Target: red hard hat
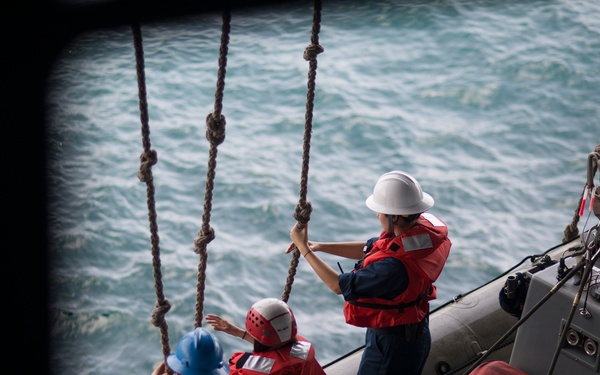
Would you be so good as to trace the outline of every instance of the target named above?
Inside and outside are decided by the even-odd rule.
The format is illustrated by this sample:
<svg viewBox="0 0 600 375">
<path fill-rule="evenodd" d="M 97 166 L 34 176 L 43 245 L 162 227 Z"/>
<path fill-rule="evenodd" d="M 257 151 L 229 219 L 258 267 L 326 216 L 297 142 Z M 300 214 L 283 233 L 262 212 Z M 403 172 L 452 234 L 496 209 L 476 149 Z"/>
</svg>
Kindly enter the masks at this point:
<svg viewBox="0 0 600 375">
<path fill-rule="evenodd" d="M 245 325 L 248 333 L 256 340 L 260 343 L 266 346 L 278 346 L 287 343 L 296 337 L 297 331 L 296 321 L 292 311 L 288 305 L 284 302 L 275 298 L 266 298 L 255 303 L 248 312 Z"/>
</svg>

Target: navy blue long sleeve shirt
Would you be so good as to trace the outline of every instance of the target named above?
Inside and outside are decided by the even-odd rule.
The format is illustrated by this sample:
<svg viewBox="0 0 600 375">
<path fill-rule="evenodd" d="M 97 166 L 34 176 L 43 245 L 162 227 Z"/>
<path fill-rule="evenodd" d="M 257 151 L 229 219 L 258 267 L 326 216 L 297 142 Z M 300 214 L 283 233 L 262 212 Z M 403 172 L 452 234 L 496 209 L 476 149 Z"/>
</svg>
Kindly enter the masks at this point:
<svg viewBox="0 0 600 375">
<path fill-rule="evenodd" d="M 355 272 L 343 273 L 338 276 L 338 280 L 342 294 L 345 300 L 355 300 L 359 298 L 377 298 L 392 299 L 405 291 L 409 282 L 405 266 L 400 260 L 390 257 L 370 264 L 369 266 L 360 269 Z M 368 251 L 372 248 L 373 244 L 378 238 L 376 237 L 368 240 L 366 246 Z"/>
</svg>

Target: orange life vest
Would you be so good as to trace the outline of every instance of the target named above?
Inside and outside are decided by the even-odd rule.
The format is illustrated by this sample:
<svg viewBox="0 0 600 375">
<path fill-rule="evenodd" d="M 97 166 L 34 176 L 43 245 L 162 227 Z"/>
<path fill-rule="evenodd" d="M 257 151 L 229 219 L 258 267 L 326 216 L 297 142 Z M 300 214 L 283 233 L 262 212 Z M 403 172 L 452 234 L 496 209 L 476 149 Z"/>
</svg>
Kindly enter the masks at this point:
<svg viewBox="0 0 600 375">
<path fill-rule="evenodd" d="M 420 322 L 429 312 L 429 301 L 436 298 L 436 289 L 433 283 L 440 275 L 450 251 L 451 243 L 445 223 L 433 215 L 425 212 L 407 233 L 394 237 L 389 233 L 383 232 L 363 259 L 361 267 L 366 267 L 370 264 L 389 257 L 393 257 L 400 260 L 405 266 L 409 282 L 407 289 L 395 298 L 391 300 L 380 298 L 363 298 L 353 301 L 346 301 L 344 308 L 344 315 L 348 323 L 356 326 L 378 328 L 395 326 Z"/>
<path fill-rule="evenodd" d="M 301 336 L 296 335 L 297 342 L 293 344 L 289 344 L 278 348 L 262 352 L 251 353 L 239 352 L 234 354 L 229 361 L 230 367 L 230 375 L 262 375 L 266 374 L 275 375 L 325 375 L 324 371 L 316 359 L 314 348 L 311 343 L 307 341 Z"/>
</svg>

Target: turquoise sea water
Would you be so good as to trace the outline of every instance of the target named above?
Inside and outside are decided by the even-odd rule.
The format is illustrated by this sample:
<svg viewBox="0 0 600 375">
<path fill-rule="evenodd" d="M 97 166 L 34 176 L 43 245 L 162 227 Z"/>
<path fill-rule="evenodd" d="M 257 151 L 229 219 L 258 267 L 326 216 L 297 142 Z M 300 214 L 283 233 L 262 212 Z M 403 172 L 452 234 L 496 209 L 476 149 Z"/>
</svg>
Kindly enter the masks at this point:
<svg viewBox="0 0 600 375">
<path fill-rule="evenodd" d="M 600 90 L 600 4 L 592 1 L 435 1 L 401 2 L 393 1 L 323 2 L 320 41 L 325 50 L 318 58 L 308 191 L 313 210 L 309 224 L 311 239 L 325 241 L 363 240 L 380 233 L 379 221 L 364 203 L 379 175 L 395 168 L 412 173 L 437 202 L 432 212 L 447 222 L 453 244 L 451 255 L 438 283 L 438 297 L 433 308 L 492 279 L 528 255 L 541 252 L 559 243 L 572 218 L 586 178 L 587 156 L 600 142 L 598 129 Z M 133 39 L 129 26 L 83 33 L 62 52 L 49 77 L 47 98 L 50 250 L 50 298 L 51 370 L 57 374 L 149 374 L 162 355 L 159 330 L 150 323 L 155 297 L 145 185 L 136 178 L 142 149 Z M 308 66 L 302 55 L 310 40 L 313 4 L 309 3 L 233 11 L 223 106 L 227 120 L 226 139 L 219 147 L 210 223 L 217 237 L 208 246 L 204 312 L 218 314 L 241 326 L 250 305 L 261 298 L 282 296 L 291 256 L 285 254 L 299 196 Z M 158 152 L 158 163 L 153 167 L 165 296 L 174 304 L 167 316 L 171 348 L 194 324 L 198 256 L 193 249 L 202 221 L 209 144 L 205 137 L 205 118 L 213 110 L 221 25 L 220 13 L 142 25 L 152 147 Z M 363 344 L 363 330 L 346 324 L 342 315 L 343 299 L 330 291 L 301 259 L 289 299 L 302 334 L 314 343 L 319 361 L 324 365 Z M 226 355 L 250 348 L 246 342 L 218 333 Z M 350 271 L 354 262 L 322 255 L 330 265 Z"/>
</svg>

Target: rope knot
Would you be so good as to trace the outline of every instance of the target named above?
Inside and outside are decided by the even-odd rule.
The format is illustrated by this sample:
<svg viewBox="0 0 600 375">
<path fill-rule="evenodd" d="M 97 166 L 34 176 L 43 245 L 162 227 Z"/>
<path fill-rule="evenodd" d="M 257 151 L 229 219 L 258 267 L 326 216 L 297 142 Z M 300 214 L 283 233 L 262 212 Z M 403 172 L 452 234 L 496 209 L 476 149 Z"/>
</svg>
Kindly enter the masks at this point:
<svg viewBox="0 0 600 375">
<path fill-rule="evenodd" d="M 206 234 L 204 230 L 200 231 L 199 237 L 194 240 L 195 247 L 194 251 L 198 254 L 200 254 L 200 250 L 199 250 L 203 245 L 204 247 L 210 242 L 215 239 L 215 233 L 213 228 L 209 227 Z"/>
<path fill-rule="evenodd" d="M 207 129 L 206 133 L 206 137 L 212 145 L 219 145 L 224 141 L 225 137 L 225 132 L 226 120 L 224 115 L 221 115 L 218 121 L 212 113 L 207 116 L 206 121 Z"/>
<path fill-rule="evenodd" d="M 151 171 L 151 167 L 157 163 L 157 152 L 153 149 L 149 151 L 144 151 L 140 156 L 140 163 L 141 161 L 140 167 L 138 171 L 138 179 L 142 182 L 148 182 L 152 177 Z"/>
<path fill-rule="evenodd" d="M 312 211 L 312 207 L 310 203 L 311 202 L 306 202 L 302 203 L 298 203 L 298 205 L 297 205 L 293 216 L 299 223 L 303 225 L 307 224 L 310 219 L 310 216 Z"/>
<path fill-rule="evenodd" d="M 312 44 L 308 46 L 307 46 L 304 52 L 303 58 L 307 61 L 312 61 L 316 60 L 318 54 L 324 52 L 324 48 L 320 45 L 316 44 Z"/>
<path fill-rule="evenodd" d="M 168 299 L 164 299 L 161 303 L 156 305 L 152 312 L 151 321 L 154 326 L 159 327 L 165 322 L 165 315 L 169 312 L 171 308 L 171 304 Z"/>
</svg>

